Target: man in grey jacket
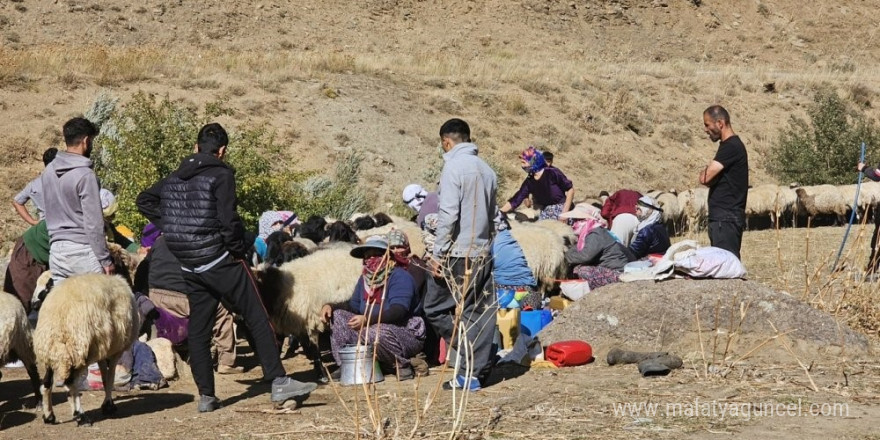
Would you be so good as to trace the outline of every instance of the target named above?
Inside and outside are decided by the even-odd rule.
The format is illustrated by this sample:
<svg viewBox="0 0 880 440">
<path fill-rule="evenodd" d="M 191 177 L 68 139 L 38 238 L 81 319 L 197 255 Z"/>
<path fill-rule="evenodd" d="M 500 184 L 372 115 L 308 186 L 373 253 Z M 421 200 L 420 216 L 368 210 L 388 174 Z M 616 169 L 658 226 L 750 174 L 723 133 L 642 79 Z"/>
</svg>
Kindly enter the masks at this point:
<svg viewBox="0 0 880 440">
<path fill-rule="evenodd" d="M 67 147 L 65 152 L 58 152 L 56 157 L 41 174 L 46 222 L 50 238 L 50 251 L 49 264 L 53 280 L 57 283 L 73 275 L 83 273 L 100 273 L 111 274 L 115 271 L 106 242 L 98 181 L 92 168 L 93 164 L 89 158 L 94 137 L 98 135 L 98 128 L 85 118 L 73 118 L 63 125 L 63 135 Z"/>
<path fill-rule="evenodd" d="M 464 120 L 452 119 L 441 126 L 440 134 L 445 164 L 440 177 L 438 222 L 431 264 L 434 275 L 429 281 L 424 303 L 426 318 L 436 331 L 461 354 L 471 357 L 470 362 L 458 358 L 459 367 L 454 379 L 446 384 L 445 388 L 462 388 L 473 391 L 479 390 L 491 367 L 491 348 L 496 320 L 497 305 L 491 277 L 491 246 L 494 233 L 494 218 L 497 211 L 496 199 L 497 179 L 493 170 L 478 156 L 477 146 L 470 142 L 470 128 Z M 455 326 L 457 309 L 460 313 L 459 323 L 465 330 L 466 346 L 460 339 Z"/>
</svg>

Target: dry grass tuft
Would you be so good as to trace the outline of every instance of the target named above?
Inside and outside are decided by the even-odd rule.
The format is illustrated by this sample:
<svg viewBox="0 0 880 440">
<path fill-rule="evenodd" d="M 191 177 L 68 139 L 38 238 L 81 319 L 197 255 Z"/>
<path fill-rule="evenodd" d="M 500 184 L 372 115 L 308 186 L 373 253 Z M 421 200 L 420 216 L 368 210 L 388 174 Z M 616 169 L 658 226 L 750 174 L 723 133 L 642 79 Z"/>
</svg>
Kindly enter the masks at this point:
<svg viewBox="0 0 880 440">
<path fill-rule="evenodd" d="M 511 114 L 518 116 L 523 116 L 528 114 L 529 110 L 528 106 L 522 96 L 516 94 L 512 95 L 508 95 L 505 99 L 505 107 L 507 111 Z"/>
</svg>

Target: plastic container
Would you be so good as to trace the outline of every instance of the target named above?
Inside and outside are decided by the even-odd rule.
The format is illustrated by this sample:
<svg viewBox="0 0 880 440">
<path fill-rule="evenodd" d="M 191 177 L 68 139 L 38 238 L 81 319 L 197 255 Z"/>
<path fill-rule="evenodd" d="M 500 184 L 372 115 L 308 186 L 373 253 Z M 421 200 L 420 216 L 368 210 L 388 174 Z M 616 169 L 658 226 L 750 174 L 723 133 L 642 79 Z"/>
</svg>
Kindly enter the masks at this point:
<svg viewBox="0 0 880 440">
<path fill-rule="evenodd" d="M 501 335 L 501 342 L 500 347 L 504 349 L 512 348 L 520 332 L 520 319 L 521 313 L 528 313 L 526 312 L 522 312 L 518 309 L 500 309 L 497 313 L 496 325 Z"/>
<path fill-rule="evenodd" d="M 543 310 L 529 311 L 524 311 L 520 312 L 520 332 L 525 335 L 530 336 L 534 336 L 553 320 L 552 313 L 549 309 L 541 309 Z"/>
<path fill-rule="evenodd" d="M 562 311 L 574 302 L 560 295 L 550 297 L 549 302 L 547 307 L 553 310 L 557 310 Z"/>
<path fill-rule="evenodd" d="M 365 345 L 351 345 L 343 347 L 339 352 L 341 360 L 341 372 L 340 381 L 341 385 L 354 385 L 358 384 L 382 382 L 384 378 L 377 361 L 373 361 L 374 350 L 371 344 Z"/>
<path fill-rule="evenodd" d="M 576 340 L 563 341 L 552 344 L 547 347 L 545 351 L 545 359 L 551 362 L 558 367 L 562 367 L 583 365 L 592 361 L 593 359 L 591 346 L 587 342 Z"/>
<path fill-rule="evenodd" d="M 505 288 L 501 289 L 496 290 L 498 305 L 501 308 L 509 308 L 509 304 L 514 301 L 515 291 L 514 289 Z"/>
</svg>

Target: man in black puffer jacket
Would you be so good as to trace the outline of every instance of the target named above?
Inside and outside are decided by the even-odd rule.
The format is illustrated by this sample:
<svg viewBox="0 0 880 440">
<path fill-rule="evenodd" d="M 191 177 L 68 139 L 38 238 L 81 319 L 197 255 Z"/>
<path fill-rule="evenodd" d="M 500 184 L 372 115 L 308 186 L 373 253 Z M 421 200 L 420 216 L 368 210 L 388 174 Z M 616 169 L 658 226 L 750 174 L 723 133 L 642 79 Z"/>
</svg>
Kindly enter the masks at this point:
<svg viewBox="0 0 880 440">
<path fill-rule="evenodd" d="M 306 396 L 317 387 L 314 383 L 302 383 L 287 377 L 279 358 L 279 349 L 266 311 L 261 301 L 253 276 L 243 259 L 247 251 L 243 224 L 236 210 L 234 171 L 222 161 L 227 151 L 228 137 L 221 125 L 213 123 L 205 126 L 199 132 L 194 155 L 184 158 L 177 170 L 140 194 L 137 199 L 138 210 L 161 230 L 171 253 L 180 261 L 184 279 L 187 283 L 190 312 L 188 331 L 191 370 L 200 393 L 199 412 L 208 412 L 220 408 L 220 402 L 214 393 L 214 380 L 210 348 L 212 333 L 218 302 L 222 301 L 228 308 L 243 316 L 254 340 L 254 349 L 262 365 L 264 378 L 272 381 L 271 401 L 278 402 Z"/>
</svg>

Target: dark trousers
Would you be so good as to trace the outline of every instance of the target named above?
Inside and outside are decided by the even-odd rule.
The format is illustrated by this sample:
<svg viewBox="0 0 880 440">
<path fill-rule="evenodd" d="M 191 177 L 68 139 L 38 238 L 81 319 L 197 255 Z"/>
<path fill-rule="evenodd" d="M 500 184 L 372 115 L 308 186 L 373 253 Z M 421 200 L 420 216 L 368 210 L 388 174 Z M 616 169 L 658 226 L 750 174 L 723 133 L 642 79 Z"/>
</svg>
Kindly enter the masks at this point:
<svg viewBox="0 0 880 440">
<path fill-rule="evenodd" d="M 243 316 L 254 342 L 253 348 L 262 366 L 264 378 L 269 380 L 287 375 L 280 361 L 280 354 L 275 335 L 251 272 L 244 262 L 228 256 L 210 270 L 200 273 L 182 272 L 189 288 L 188 298 L 190 306 L 190 314 L 188 328 L 188 336 L 191 372 L 201 395 L 214 396 L 214 375 L 210 348 L 218 305 L 221 301 L 226 308 Z"/>
<path fill-rule="evenodd" d="M 869 262 L 866 271 L 870 274 L 876 273 L 878 270 L 878 260 L 880 257 L 877 253 L 878 235 L 880 235 L 880 211 L 876 205 L 873 213 L 875 226 L 870 245 L 871 247 Z"/>
<path fill-rule="evenodd" d="M 426 319 L 436 332 L 449 343 L 455 331 L 454 325 L 456 306 L 460 305 L 461 309 L 460 324 L 466 328 L 465 335 L 472 351 L 473 376 L 484 376 L 490 371 L 493 356 L 492 345 L 496 324 L 497 302 L 491 274 L 492 262 L 490 258 L 467 259 L 463 258 L 449 258 L 446 264 L 447 275 L 451 275 L 456 285 L 451 288 L 443 278 L 437 279 L 429 277 L 424 303 L 424 310 Z M 467 287 L 463 288 L 465 269 L 469 266 L 472 271 Z M 464 359 L 459 361 L 459 375 L 466 375 Z M 461 355 L 460 345 L 457 336 L 453 345 Z"/>
<path fill-rule="evenodd" d="M 717 221 L 710 219 L 708 225 L 708 232 L 711 246 L 727 250 L 734 254 L 739 259 L 741 259 L 740 253 L 744 224 L 744 220 L 734 219 Z"/>
</svg>

